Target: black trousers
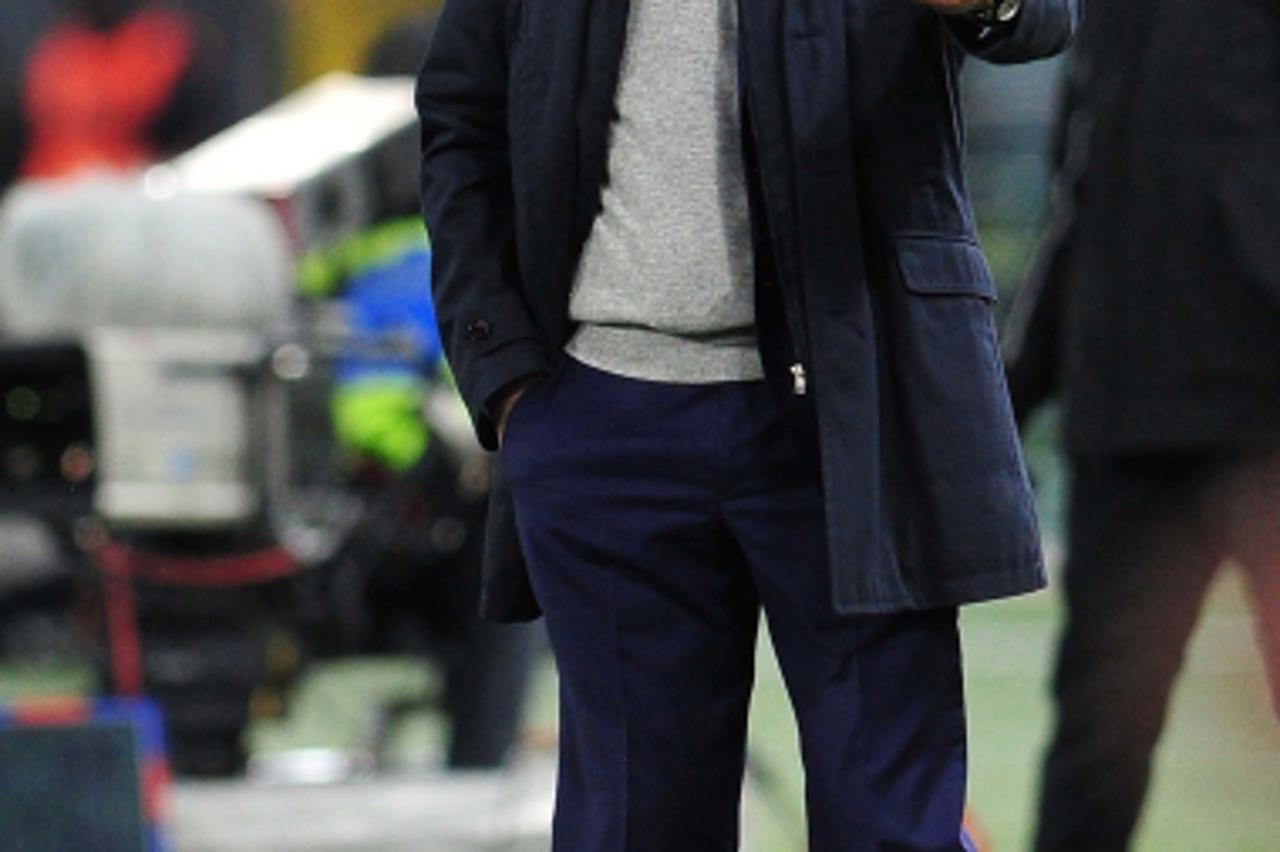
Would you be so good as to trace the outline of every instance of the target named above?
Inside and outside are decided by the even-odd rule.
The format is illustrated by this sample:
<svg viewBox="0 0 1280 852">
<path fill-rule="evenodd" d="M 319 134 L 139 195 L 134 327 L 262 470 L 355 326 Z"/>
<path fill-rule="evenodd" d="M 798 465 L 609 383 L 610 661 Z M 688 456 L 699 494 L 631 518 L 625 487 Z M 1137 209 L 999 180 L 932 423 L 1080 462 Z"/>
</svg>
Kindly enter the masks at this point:
<svg viewBox="0 0 1280 852">
<path fill-rule="evenodd" d="M 1255 598 L 1259 645 L 1268 670 L 1276 712 L 1280 717 L 1280 453 L 1261 452 L 1238 454 L 1187 454 L 1074 461 L 1065 585 L 1067 620 L 1058 650 L 1053 688 L 1058 720 L 1044 765 L 1035 848 L 1040 852 L 1126 850 L 1147 791 L 1153 753 L 1163 726 L 1170 694 L 1212 578 L 1228 560 L 1245 568 Z"/>
<path fill-rule="evenodd" d="M 956 609 L 842 618 L 831 607 L 822 498 L 817 473 L 802 463 L 762 382 L 674 385 L 622 378 L 570 361 L 564 370 L 520 399 L 508 422 L 502 451 L 530 573 L 546 622 L 561 676 L 561 756 L 554 835 L 556 852 L 728 852 L 737 848 L 747 720 L 759 618 L 763 608 L 798 723 L 805 774 L 810 849 L 814 852 L 957 851 L 967 847 L 960 828 L 965 788 L 965 727 Z"/>
</svg>

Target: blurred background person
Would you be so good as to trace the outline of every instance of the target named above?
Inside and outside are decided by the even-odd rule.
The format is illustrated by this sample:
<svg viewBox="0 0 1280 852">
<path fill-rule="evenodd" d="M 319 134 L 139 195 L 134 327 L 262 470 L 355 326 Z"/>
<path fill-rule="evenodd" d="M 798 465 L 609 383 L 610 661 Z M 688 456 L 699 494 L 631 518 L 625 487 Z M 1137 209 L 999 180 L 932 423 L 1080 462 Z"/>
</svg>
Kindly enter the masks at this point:
<svg viewBox="0 0 1280 852">
<path fill-rule="evenodd" d="M 19 171 L 24 178 L 67 177 L 88 169 L 125 170 L 137 168 L 189 147 L 228 123 L 217 56 L 210 55 L 208 40 L 202 40 L 192 16 L 172 7 L 140 0 L 78 0 L 39 40 L 25 69 L 23 96 L 26 137 Z"/>
<path fill-rule="evenodd" d="M 0 39 L 7 60 L 0 66 L 0 86 L 8 106 L 0 110 L 0 187 L 17 178 L 66 178 L 86 170 L 117 171 L 139 168 L 182 151 L 278 97 L 283 79 L 282 12 L 276 3 L 229 2 L 214 7 L 204 0 L 161 2 L 154 0 L 48 0 L 6 12 L 1 20 L 7 31 Z"/>
<path fill-rule="evenodd" d="M 1035 848 L 1042 852 L 1127 849 L 1149 785 L 1153 753 L 1165 720 L 1170 694 L 1212 577 L 1227 560 L 1244 568 L 1253 593 L 1258 639 L 1280 715 L 1280 203 L 1280 6 L 1266 0 L 1112 0 L 1092 5 L 1068 78 L 1059 145 L 1059 205 L 1048 239 L 1014 309 L 1005 352 L 1015 406 L 1023 422 L 1048 396 L 1062 397 L 1072 478 L 1064 587 L 1068 619 L 1058 647 L 1053 689 L 1058 718 L 1043 770 Z"/>
</svg>

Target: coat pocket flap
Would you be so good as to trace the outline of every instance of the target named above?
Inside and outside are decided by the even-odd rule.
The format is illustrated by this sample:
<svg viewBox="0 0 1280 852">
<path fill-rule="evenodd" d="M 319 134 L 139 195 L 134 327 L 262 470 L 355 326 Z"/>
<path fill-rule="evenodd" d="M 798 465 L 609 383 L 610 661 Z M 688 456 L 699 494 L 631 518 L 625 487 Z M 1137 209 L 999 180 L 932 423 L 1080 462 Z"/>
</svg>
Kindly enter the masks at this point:
<svg viewBox="0 0 1280 852">
<path fill-rule="evenodd" d="M 918 237 L 895 237 L 898 260 L 904 285 L 911 292 L 923 295 L 961 295 L 978 297 L 995 302 L 996 292 L 993 276 L 981 249 L 974 243 L 964 238 Z"/>
</svg>

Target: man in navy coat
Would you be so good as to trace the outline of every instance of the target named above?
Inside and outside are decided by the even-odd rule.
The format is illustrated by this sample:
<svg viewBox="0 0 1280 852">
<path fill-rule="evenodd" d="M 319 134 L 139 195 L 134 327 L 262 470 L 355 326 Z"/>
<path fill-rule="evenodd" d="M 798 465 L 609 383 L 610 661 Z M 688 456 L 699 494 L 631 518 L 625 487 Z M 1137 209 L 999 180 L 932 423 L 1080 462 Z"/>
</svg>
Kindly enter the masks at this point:
<svg viewBox="0 0 1280 852">
<path fill-rule="evenodd" d="M 424 139 L 423 202 L 434 245 L 434 293 L 446 351 L 484 446 L 500 450 L 487 542 L 485 608 L 496 619 L 545 616 L 561 675 L 561 766 L 554 837 L 556 850 L 715 850 L 736 848 L 747 709 L 758 618 L 762 607 L 799 722 L 811 850 L 961 849 L 966 743 L 956 617 L 958 605 L 1031 591 L 1043 584 L 1037 529 L 992 327 L 993 282 L 977 242 L 965 185 L 958 75 L 966 53 L 1008 63 L 1060 52 L 1079 23 L 1079 0 L 543 0 L 448 0 L 417 90 Z"/>
</svg>

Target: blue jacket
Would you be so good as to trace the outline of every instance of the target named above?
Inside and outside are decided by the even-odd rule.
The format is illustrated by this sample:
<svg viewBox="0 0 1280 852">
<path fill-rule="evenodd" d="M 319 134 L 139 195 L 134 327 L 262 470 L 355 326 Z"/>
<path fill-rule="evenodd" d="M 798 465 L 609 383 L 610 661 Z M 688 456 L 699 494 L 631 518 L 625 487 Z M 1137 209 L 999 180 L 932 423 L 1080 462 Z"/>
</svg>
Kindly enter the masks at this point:
<svg viewBox="0 0 1280 852">
<path fill-rule="evenodd" d="M 840 613 L 875 613 L 944 606 L 1030 591 L 1044 584 L 1035 516 L 999 361 L 992 316 L 993 280 L 978 245 L 965 183 L 958 74 L 965 54 L 1011 63 L 1049 56 L 1065 48 L 1079 21 L 1081 0 L 1027 0 L 1014 25 L 994 30 L 942 16 L 909 0 L 742 0 L 740 49 L 749 180 L 756 223 L 758 322 L 767 373 L 823 479 L 834 606 Z M 600 203 L 628 9 L 627 0 L 448 0 L 417 90 L 423 133 L 423 205 L 434 244 L 434 293 L 444 346 L 483 445 L 497 443 L 488 405 L 498 390 L 520 376 L 553 370 L 571 333 L 567 302 L 575 265 Z M 500 620 L 536 615 L 516 540 L 509 497 L 499 481 L 492 499 L 486 563 L 485 612 Z M 806 396 L 792 396 L 790 369 L 799 360 L 809 377 Z"/>
</svg>

